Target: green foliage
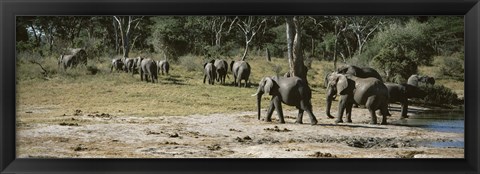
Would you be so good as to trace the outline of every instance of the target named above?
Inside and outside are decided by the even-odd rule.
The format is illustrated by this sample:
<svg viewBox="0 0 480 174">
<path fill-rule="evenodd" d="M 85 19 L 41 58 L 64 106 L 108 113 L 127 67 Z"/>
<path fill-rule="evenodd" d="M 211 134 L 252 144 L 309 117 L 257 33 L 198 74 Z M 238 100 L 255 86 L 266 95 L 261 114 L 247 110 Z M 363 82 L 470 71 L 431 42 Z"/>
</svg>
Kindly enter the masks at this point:
<svg viewBox="0 0 480 174">
<path fill-rule="evenodd" d="M 419 88 L 427 93 L 427 95 L 424 99 L 420 99 L 420 102 L 425 104 L 443 106 L 456 105 L 463 104 L 461 100 L 459 100 L 457 94 L 452 91 L 451 89 L 446 87 L 442 85 L 432 85 L 434 86 L 428 85 L 420 85 Z"/>
<path fill-rule="evenodd" d="M 464 79 L 464 56 L 463 52 L 458 52 L 448 56 L 437 56 L 433 64 L 438 67 L 439 67 L 437 71 L 435 72 L 437 77 L 448 78 L 452 78 L 454 79 L 463 81 Z"/>
<path fill-rule="evenodd" d="M 179 59 L 180 61 L 180 65 L 184 67 L 187 71 L 192 72 L 196 71 L 199 72 L 203 72 L 203 64 L 204 60 L 201 59 L 192 55 L 187 55 L 185 56 L 184 56 Z"/>
<path fill-rule="evenodd" d="M 392 24 L 385 30 L 377 34 L 372 43 L 374 48 L 379 49 L 378 53 L 373 57 L 373 65 L 385 73 L 386 77 L 386 81 L 401 82 L 405 82 L 410 75 L 417 73 L 417 67 L 420 65 L 427 65 L 431 63 L 434 52 L 430 42 L 429 35 L 426 33 L 429 26 L 424 23 L 420 23 L 414 20 L 410 20 L 405 26 L 396 24 Z"/>
</svg>

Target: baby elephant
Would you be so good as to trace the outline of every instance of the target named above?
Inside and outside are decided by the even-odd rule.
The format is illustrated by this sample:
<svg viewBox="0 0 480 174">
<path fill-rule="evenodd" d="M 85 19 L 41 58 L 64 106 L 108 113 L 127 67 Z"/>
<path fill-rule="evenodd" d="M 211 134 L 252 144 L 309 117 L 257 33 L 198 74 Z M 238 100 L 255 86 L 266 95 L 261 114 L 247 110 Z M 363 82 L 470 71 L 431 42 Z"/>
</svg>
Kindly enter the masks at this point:
<svg viewBox="0 0 480 174">
<path fill-rule="evenodd" d="M 273 111 L 275 108 L 279 117 L 280 123 L 285 123 L 281 103 L 286 104 L 290 106 L 295 106 L 299 110 L 297 118 L 296 123 L 302 124 L 303 116 L 303 112 L 306 111 L 309 115 L 311 124 L 314 125 L 318 122 L 312 111 L 311 96 L 311 90 L 305 81 L 298 77 L 265 77 L 259 82 L 259 86 L 255 94 L 251 96 L 257 96 L 258 119 L 260 119 L 261 98 L 264 92 L 272 96 L 269 109 L 268 107 L 266 122 L 270 122 Z"/>
</svg>

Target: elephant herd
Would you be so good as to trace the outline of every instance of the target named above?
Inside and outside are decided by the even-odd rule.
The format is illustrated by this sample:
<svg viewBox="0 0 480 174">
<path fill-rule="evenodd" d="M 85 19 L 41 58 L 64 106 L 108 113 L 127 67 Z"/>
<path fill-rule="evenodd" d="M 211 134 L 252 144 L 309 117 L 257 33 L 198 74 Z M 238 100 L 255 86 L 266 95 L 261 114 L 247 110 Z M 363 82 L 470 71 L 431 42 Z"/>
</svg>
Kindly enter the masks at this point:
<svg viewBox="0 0 480 174">
<path fill-rule="evenodd" d="M 375 69 L 367 67 L 363 68 L 351 65 L 346 65 L 325 76 L 324 84 L 327 89 L 326 96 L 326 114 L 328 118 L 334 118 L 330 113 L 331 106 L 333 101 L 337 96 L 339 97 L 337 118 L 334 123 L 343 123 L 343 114 L 346 113 L 346 122 L 351 123 L 352 107 L 355 105 L 361 105 L 368 109 L 371 119 L 370 124 L 377 124 L 377 120 L 376 111 L 379 110 L 382 117 L 381 124 L 387 124 L 387 116 L 391 116 L 388 109 L 388 103 L 401 102 L 401 118 L 407 118 L 408 104 L 408 99 L 413 98 L 424 98 L 427 94 L 417 86 L 422 83 L 429 85 L 434 85 L 434 78 L 415 74 L 410 77 L 407 83 L 401 84 L 389 83 L 385 83 L 378 72 Z M 273 110 L 276 110 L 280 123 L 285 123 L 282 110 L 281 103 L 291 106 L 295 106 L 299 110 L 296 123 L 302 123 L 303 112 L 306 111 L 310 117 L 310 123 L 313 125 L 318 122 L 312 112 L 311 91 L 305 79 L 297 77 L 290 77 L 286 74 L 285 77 L 264 77 L 259 83 L 257 91 L 251 96 L 257 96 L 258 118 L 260 120 L 261 96 L 266 93 L 272 96 L 272 98 L 267 113 L 266 121 L 271 121 Z"/>
<path fill-rule="evenodd" d="M 251 71 L 251 68 L 248 62 L 244 61 L 238 61 L 232 60 L 229 65 L 226 60 L 216 59 L 208 62 L 204 63 L 203 67 L 204 69 L 204 77 L 203 84 L 208 80 L 208 84 L 214 85 L 215 80 L 221 84 L 225 84 L 225 79 L 227 75 L 229 67 L 232 72 L 233 78 L 233 85 L 240 87 L 242 86 L 242 80 L 245 82 L 243 86 L 248 88 L 248 84 Z"/>
<path fill-rule="evenodd" d="M 156 61 L 150 58 L 136 57 L 138 58 L 116 58 L 112 60 L 111 69 L 110 67 L 112 73 L 114 69 L 115 71 L 121 71 L 132 74 L 132 76 L 136 73 L 140 74 L 141 82 L 145 78 L 146 82 L 158 83 L 158 74 L 164 74 L 168 75 L 170 67 L 169 62 L 165 60 Z"/>
</svg>

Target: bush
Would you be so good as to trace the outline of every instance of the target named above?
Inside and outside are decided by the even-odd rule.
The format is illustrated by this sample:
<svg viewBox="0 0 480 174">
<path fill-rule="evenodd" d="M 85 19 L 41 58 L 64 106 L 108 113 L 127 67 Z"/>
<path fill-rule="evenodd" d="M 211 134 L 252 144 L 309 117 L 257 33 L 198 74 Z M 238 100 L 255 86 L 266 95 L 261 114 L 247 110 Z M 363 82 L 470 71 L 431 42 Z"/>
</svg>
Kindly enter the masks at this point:
<svg viewBox="0 0 480 174">
<path fill-rule="evenodd" d="M 453 78 L 457 80 L 464 81 L 464 58 L 463 53 L 461 53 L 457 52 L 449 56 L 439 56 L 435 58 L 434 65 L 440 68 L 435 72 L 436 76 L 440 77 Z"/>
<path fill-rule="evenodd" d="M 450 89 L 442 85 L 432 85 L 434 86 L 428 85 L 419 85 L 420 89 L 426 92 L 427 94 L 428 95 L 424 98 L 419 101 L 426 104 L 434 105 L 438 105 L 442 106 L 449 105 L 457 105 L 462 104 L 461 100 L 459 100 L 457 94 L 455 93 Z"/>
<path fill-rule="evenodd" d="M 192 55 L 188 55 L 179 58 L 181 66 L 185 67 L 187 71 L 191 72 L 194 71 L 202 71 L 203 69 L 203 64 L 204 60 L 198 57 Z"/>
</svg>

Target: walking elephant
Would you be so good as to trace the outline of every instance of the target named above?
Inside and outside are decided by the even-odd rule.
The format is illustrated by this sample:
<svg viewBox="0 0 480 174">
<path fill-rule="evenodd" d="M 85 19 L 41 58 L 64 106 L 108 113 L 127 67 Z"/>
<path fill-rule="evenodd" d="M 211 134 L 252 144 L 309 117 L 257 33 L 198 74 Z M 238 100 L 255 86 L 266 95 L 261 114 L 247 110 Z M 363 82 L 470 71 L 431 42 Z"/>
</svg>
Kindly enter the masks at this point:
<svg viewBox="0 0 480 174">
<path fill-rule="evenodd" d="M 400 102 L 401 106 L 401 118 L 408 118 L 407 114 L 408 110 L 408 99 L 411 98 L 423 98 L 426 96 L 426 92 L 415 86 L 408 84 L 385 83 L 389 93 L 389 103 Z"/>
<path fill-rule="evenodd" d="M 118 72 L 119 71 L 123 70 L 124 64 L 121 58 L 116 58 L 112 60 L 111 71 L 112 73 L 114 69 Z"/>
<path fill-rule="evenodd" d="M 123 66 L 124 71 L 128 73 L 133 71 L 134 67 L 134 58 L 123 58 L 123 60 L 124 68 Z"/>
<path fill-rule="evenodd" d="M 162 61 L 157 61 L 158 70 L 158 74 L 162 73 L 160 74 L 164 75 L 164 74 L 168 75 L 169 73 L 170 66 L 168 61 L 166 60 L 160 60 Z"/>
<path fill-rule="evenodd" d="M 141 67 L 141 62 L 142 62 L 144 58 L 142 57 L 136 57 L 138 58 L 133 58 L 132 67 L 132 71 L 131 69 L 132 75 L 132 77 L 135 73 L 136 72 L 140 73 Z"/>
<path fill-rule="evenodd" d="M 286 104 L 290 106 L 295 106 L 299 110 L 297 118 L 296 123 L 302 124 L 304 110 L 308 113 L 310 117 L 310 122 L 313 126 L 317 123 L 317 119 L 312 112 L 311 95 L 312 97 L 311 90 L 305 81 L 298 77 L 280 77 L 277 76 L 273 77 L 264 77 L 259 83 L 257 91 L 251 96 L 257 96 L 257 100 L 258 118 L 260 121 L 261 99 L 263 94 L 268 94 L 272 96 L 269 108 L 268 108 L 266 121 L 270 123 L 274 108 L 279 116 L 280 123 L 285 123 L 281 103 Z"/>
<path fill-rule="evenodd" d="M 222 83 L 220 84 L 225 84 L 225 79 L 227 75 L 228 69 L 228 65 L 227 61 L 218 59 L 216 59 L 214 63 L 214 64 L 216 71 L 217 76 L 216 81 Z"/>
<path fill-rule="evenodd" d="M 388 101 L 389 97 L 388 90 L 381 80 L 372 77 L 366 78 L 362 78 L 350 75 L 345 75 L 336 73 L 332 73 L 328 78 L 327 96 L 326 103 L 326 113 L 329 118 L 332 118 L 330 110 L 334 95 L 336 94 L 340 97 L 336 122 L 337 124 L 342 122 L 343 113 L 346 109 L 347 122 L 352 123 L 351 116 L 352 108 L 353 104 L 365 105 L 371 115 L 371 124 L 377 124 L 377 120 L 375 111 L 379 109 L 383 117 L 381 124 L 387 124 L 387 120 L 386 116 L 390 115 L 388 111 Z"/>
<path fill-rule="evenodd" d="M 151 78 L 152 83 L 155 83 L 156 80 L 158 84 L 157 67 L 156 63 L 154 60 L 147 58 L 148 59 L 141 58 L 140 63 L 139 71 L 141 79 L 142 82 L 145 76 L 146 82 L 150 82 L 149 78 Z"/>
<path fill-rule="evenodd" d="M 433 86 L 435 83 L 435 79 L 433 77 L 427 76 L 422 76 L 417 74 L 413 74 L 408 78 L 407 83 L 408 84 L 415 86 L 419 86 L 420 84 L 431 85 Z"/>
<path fill-rule="evenodd" d="M 76 66 L 77 62 L 77 61 L 74 55 L 61 55 L 59 59 L 58 60 L 58 68 L 62 67 L 65 71 L 68 67 L 72 68 Z"/>
<path fill-rule="evenodd" d="M 236 86 L 241 87 L 241 81 L 244 80 L 245 82 L 245 87 L 249 86 L 248 85 L 248 82 L 251 71 L 251 68 L 247 61 L 232 61 L 230 64 L 230 68 L 232 71 L 234 78 L 233 84 Z"/>
<path fill-rule="evenodd" d="M 349 74 L 358 77 L 362 78 L 373 77 L 378 79 L 383 82 L 383 80 L 379 73 L 374 69 L 369 67 L 359 67 L 352 65 L 346 65 L 341 67 L 340 67 L 337 69 L 337 73 L 344 74 Z"/>
<path fill-rule="evenodd" d="M 207 78 L 208 78 L 208 84 L 214 85 L 214 84 L 216 77 L 216 69 L 214 65 L 215 61 L 216 60 L 212 60 L 209 62 L 205 63 L 203 67 L 204 67 L 204 77 L 203 82 L 204 84 Z"/>
</svg>

